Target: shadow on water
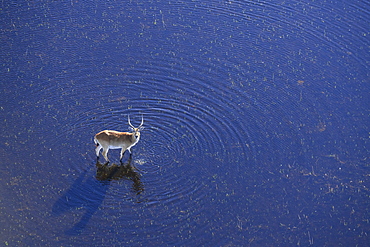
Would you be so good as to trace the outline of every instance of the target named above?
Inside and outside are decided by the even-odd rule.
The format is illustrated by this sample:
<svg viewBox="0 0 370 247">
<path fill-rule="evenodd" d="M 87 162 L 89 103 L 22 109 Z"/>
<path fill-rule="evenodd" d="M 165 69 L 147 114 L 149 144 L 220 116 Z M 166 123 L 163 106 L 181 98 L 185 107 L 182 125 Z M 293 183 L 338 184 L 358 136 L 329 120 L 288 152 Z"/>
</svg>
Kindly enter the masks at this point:
<svg viewBox="0 0 370 247">
<path fill-rule="evenodd" d="M 145 190 L 140 180 L 140 175 L 131 164 L 131 156 L 128 161 L 119 165 L 115 164 L 110 165 L 107 163 L 103 164 L 97 161 L 96 166 L 96 177 L 88 176 L 88 170 L 84 171 L 75 181 L 71 186 L 54 204 L 52 208 L 52 212 L 54 216 L 58 216 L 70 211 L 83 208 L 86 210 L 84 214 L 78 222 L 72 227 L 64 232 L 67 235 L 80 235 L 91 218 L 99 208 L 101 205 L 112 180 L 128 179 L 133 181 L 133 189 L 137 196 L 138 195 Z"/>
</svg>

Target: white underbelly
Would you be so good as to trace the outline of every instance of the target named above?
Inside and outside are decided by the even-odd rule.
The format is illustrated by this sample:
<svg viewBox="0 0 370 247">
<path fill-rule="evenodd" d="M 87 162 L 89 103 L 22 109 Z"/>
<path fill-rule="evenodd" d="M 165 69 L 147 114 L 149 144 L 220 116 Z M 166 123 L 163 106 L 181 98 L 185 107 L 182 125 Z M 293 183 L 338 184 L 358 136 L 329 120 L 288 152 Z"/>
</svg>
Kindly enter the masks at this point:
<svg viewBox="0 0 370 247">
<path fill-rule="evenodd" d="M 123 147 L 121 146 L 115 146 L 109 145 L 109 147 L 107 148 L 112 149 L 120 149 Z"/>
</svg>

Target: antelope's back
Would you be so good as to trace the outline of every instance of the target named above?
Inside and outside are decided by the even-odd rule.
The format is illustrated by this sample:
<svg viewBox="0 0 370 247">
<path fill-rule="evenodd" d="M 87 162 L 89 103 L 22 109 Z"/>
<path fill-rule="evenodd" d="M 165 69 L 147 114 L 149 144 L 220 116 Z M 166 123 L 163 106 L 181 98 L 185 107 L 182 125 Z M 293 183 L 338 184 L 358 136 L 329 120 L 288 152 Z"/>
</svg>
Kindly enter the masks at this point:
<svg viewBox="0 0 370 247">
<path fill-rule="evenodd" d="M 107 144 L 111 146 L 123 146 L 124 144 L 129 145 L 132 141 L 133 134 L 132 133 L 124 132 L 120 132 L 112 130 L 104 130 L 95 135 L 95 138 L 99 143 L 104 144 L 102 143 Z"/>
</svg>

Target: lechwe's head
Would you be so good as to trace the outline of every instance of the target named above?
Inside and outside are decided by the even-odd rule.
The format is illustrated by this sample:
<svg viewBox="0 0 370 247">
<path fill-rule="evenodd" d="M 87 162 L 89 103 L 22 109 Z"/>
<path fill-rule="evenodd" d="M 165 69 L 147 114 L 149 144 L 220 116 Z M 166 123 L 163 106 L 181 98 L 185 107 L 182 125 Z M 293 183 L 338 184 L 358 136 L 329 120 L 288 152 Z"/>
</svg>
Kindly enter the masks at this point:
<svg viewBox="0 0 370 247">
<path fill-rule="evenodd" d="M 143 123 L 143 117 L 142 115 L 142 120 L 140 125 L 136 128 L 131 124 L 129 114 L 128 116 L 128 123 L 130 126 L 131 131 L 133 132 L 135 137 L 138 138 L 140 137 L 140 131 L 144 129 L 143 125 L 142 127 Z"/>
</svg>

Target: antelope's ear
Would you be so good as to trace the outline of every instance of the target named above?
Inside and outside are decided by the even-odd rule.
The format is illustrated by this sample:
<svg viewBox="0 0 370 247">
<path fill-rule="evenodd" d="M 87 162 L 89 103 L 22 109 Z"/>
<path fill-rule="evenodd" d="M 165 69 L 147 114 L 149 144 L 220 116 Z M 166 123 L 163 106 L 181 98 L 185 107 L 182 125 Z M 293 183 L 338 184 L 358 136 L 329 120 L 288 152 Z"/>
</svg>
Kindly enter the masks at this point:
<svg viewBox="0 0 370 247">
<path fill-rule="evenodd" d="M 145 127 L 141 126 L 139 129 L 139 131 L 143 130 Z"/>
<path fill-rule="evenodd" d="M 133 131 L 135 130 L 131 127 L 127 128 L 130 130 L 128 131 Z"/>
</svg>

